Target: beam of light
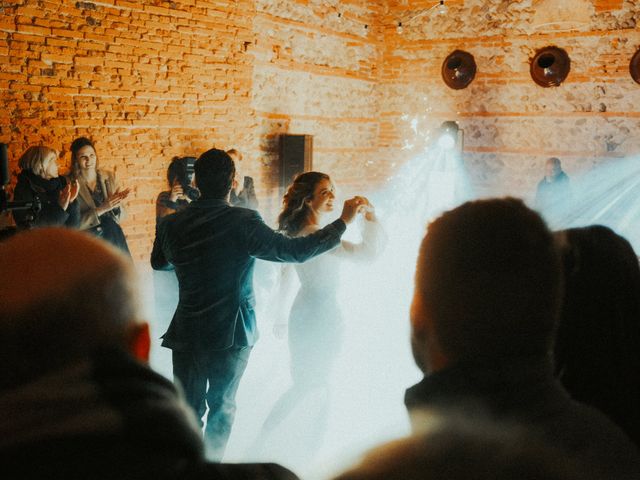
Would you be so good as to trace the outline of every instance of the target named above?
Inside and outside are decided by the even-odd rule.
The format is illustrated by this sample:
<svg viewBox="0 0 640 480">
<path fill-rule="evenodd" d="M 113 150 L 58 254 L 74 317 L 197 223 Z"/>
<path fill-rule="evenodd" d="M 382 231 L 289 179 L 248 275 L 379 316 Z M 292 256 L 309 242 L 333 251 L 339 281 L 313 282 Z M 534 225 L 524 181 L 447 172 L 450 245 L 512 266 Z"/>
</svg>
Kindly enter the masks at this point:
<svg viewBox="0 0 640 480">
<path fill-rule="evenodd" d="M 415 118 L 411 120 L 411 128 L 413 131 L 413 132 L 417 134 L 418 132 L 418 120 L 419 119 Z"/>
<path fill-rule="evenodd" d="M 449 150 L 455 147 L 456 141 L 455 137 L 452 135 L 447 133 L 442 135 L 441 135 L 438 140 L 438 146 L 445 150 Z"/>
<path fill-rule="evenodd" d="M 571 175 L 571 199 L 564 204 L 547 206 L 541 212 L 553 230 L 597 224 L 601 224 L 609 227 L 629 240 L 636 251 L 640 252 L 640 158 L 628 158 L 611 161 L 585 172 Z"/>
<path fill-rule="evenodd" d="M 421 378 L 411 356 L 409 338 L 409 311 L 418 246 L 426 231 L 427 223 L 444 211 L 476 197 L 468 181 L 462 160 L 457 153 L 432 146 L 408 162 L 380 190 L 367 192 L 389 237 L 387 248 L 377 260 L 367 265 L 346 262 L 342 265 L 339 301 L 345 324 L 342 347 L 331 376 L 330 408 L 326 432 L 318 438 L 318 447 L 312 452 L 302 451 L 298 438 L 316 435 L 309 428 L 308 416 L 320 399 L 311 397 L 291 411 L 287 419 L 272 435 L 266 449 L 258 455 L 252 448 L 263 422 L 275 402 L 290 384 L 287 341 L 272 336 L 272 296 L 277 277 L 277 265 L 259 261 L 254 282 L 257 295 L 257 314 L 261 337 L 252 354 L 238 393 L 237 414 L 225 460 L 229 462 L 274 461 L 290 467 L 303 478 L 326 478 L 350 464 L 362 453 L 371 447 L 409 432 L 408 420 L 403 403 L 404 390 Z M 542 212 L 551 227 L 557 229 L 600 223 L 609 226 L 630 240 L 637 252 L 640 248 L 640 169 L 639 159 L 623 159 L 608 163 L 583 174 L 571 174 L 572 202 L 552 207 Z M 170 352 L 159 347 L 156 339 L 151 360 L 152 367 L 170 376 Z M 164 317 L 153 324 L 155 338 L 162 333 L 168 319 Z M 420 148 L 420 138 L 413 138 L 414 152 Z M 358 237 L 351 227 L 348 235 Z M 159 289 L 174 287 L 155 285 Z M 417 120 L 414 127 L 420 134 Z M 340 178 L 333 178 L 339 187 Z M 155 297 L 164 297 L 160 290 Z M 495 194 L 501 195 L 497 185 Z"/>
</svg>

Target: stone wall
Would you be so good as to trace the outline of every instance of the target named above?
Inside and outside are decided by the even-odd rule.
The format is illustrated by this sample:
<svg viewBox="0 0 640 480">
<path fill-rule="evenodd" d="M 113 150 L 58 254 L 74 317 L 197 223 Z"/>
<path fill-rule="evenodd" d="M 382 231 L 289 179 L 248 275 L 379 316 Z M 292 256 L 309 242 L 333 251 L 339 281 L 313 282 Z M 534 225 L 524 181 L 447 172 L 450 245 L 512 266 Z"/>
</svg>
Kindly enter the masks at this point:
<svg viewBox="0 0 640 480">
<path fill-rule="evenodd" d="M 447 14 L 439 14 L 437 8 L 419 15 L 436 2 L 405 0 L 391 1 L 384 17 L 384 46 L 381 117 L 385 119 L 381 135 L 384 149 L 395 153 L 411 135 L 406 122 L 420 117 L 426 132 L 432 132 L 444 120 L 457 120 L 464 131 L 464 159 L 476 186 L 482 192 L 529 196 L 542 175 L 544 160 L 550 156 L 559 156 L 568 174 L 591 168 L 596 164 L 639 152 L 640 117 L 636 106 L 640 100 L 640 86 L 629 76 L 629 61 L 640 45 L 637 23 L 640 18 L 640 5 L 632 1 L 568 1 L 564 2 L 480 0 L 447 1 Z M 553 45 L 564 48 L 571 57 L 571 72 L 560 87 L 542 88 L 533 83 L 529 73 L 529 62 L 539 48 Z M 442 81 L 440 72 L 443 59 L 456 48 L 474 54 L 478 70 L 474 82 L 464 90 L 450 90 Z M 403 23 L 401 34 L 397 30 L 398 21 Z"/>
</svg>

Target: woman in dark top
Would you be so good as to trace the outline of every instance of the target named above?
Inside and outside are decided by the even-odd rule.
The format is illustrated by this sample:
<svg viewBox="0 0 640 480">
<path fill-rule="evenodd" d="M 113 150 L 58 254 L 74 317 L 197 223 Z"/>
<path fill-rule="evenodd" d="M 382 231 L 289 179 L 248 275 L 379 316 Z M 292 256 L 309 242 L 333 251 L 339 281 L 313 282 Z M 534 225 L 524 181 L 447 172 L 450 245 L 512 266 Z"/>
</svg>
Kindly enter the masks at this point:
<svg viewBox="0 0 640 480">
<path fill-rule="evenodd" d="M 13 211 L 14 220 L 18 226 L 22 228 L 52 226 L 58 226 L 77 227 L 79 222 L 79 208 L 77 200 L 79 186 L 77 182 L 70 182 L 64 177 L 58 176 L 57 151 L 49 147 L 43 146 L 31 146 L 23 153 L 18 162 L 21 169 L 14 192 L 14 202 L 33 202 L 33 208 Z"/>
<path fill-rule="evenodd" d="M 161 192 L 158 196 L 156 202 L 156 221 L 165 216 L 181 210 L 187 206 L 196 196 L 194 192 L 194 188 L 190 186 L 191 180 L 188 165 L 190 161 L 192 166 L 195 161 L 195 157 L 174 157 L 169 166 L 167 172 L 167 179 L 170 190 Z"/>
<path fill-rule="evenodd" d="M 167 172 L 168 190 L 162 191 L 156 199 L 156 223 L 160 222 L 162 218 L 185 209 L 198 193 L 191 185 L 191 175 L 193 171 L 194 157 L 174 157 L 169 165 Z M 153 274 L 155 309 L 155 314 L 152 326 L 154 336 L 158 337 L 168 329 L 178 303 L 179 289 L 177 277 L 173 268 L 163 271 L 154 270 Z M 160 371 L 171 379 L 172 373 L 171 367 L 172 363 L 170 350 L 162 348 L 152 349 L 152 363 L 159 369 L 167 368 Z"/>
<path fill-rule="evenodd" d="M 562 384 L 574 399 L 596 408 L 610 417 L 640 447 L 640 268 L 637 257 L 630 243 L 607 227 L 596 225 L 583 228 L 568 229 L 557 234 L 562 247 L 565 272 L 565 297 L 558 330 L 555 351 L 556 370 Z"/>
<path fill-rule="evenodd" d="M 124 214 L 121 203 L 129 195 L 129 189 L 121 190 L 118 184 L 114 173 L 97 168 L 97 157 L 93 143 L 85 137 L 79 137 L 71 143 L 72 163 L 72 174 L 79 184 L 78 202 L 80 207 L 80 223 L 79 228 L 100 237 L 119 248 L 125 253 L 130 254 L 126 239 L 120 224 Z"/>
</svg>

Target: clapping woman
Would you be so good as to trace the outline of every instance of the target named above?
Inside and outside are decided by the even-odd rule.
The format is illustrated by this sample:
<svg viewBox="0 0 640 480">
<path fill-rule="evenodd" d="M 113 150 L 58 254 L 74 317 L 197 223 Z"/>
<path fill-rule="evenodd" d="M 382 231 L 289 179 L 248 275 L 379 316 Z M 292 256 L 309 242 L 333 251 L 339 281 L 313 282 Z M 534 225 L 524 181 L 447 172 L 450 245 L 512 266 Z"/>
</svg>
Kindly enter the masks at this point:
<svg viewBox="0 0 640 480">
<path fill-rule="evenodd" d="M 13 214 L 16 224 L 23 228 L 31 227 L 58 226 L 77 227 L 79 220 L 78 204 L 75 200 L 78 195 L 78 182 L 70 182 L 64 177 L 58 175 L 58 167 L 57 162 L 58 152 L 50 147 L 42 146 L 31 146 L 23 153 L 18 162 L 21 169 L 14 192 L 14 201 L 33 203 L 33 207 L 29 209 L 15 210 Z"/>
<path fill-rule="evenodd" d="M 97 167 L 98 160 L 93 143 L 85 137 L 81 137 L 74 140 L 71 145 L 72 161 L 72 177 L 79 182 L 79 191 L 78 200 L 80 207 L 80 228 L 100 237 L 118 247 L 129 255 L 129 250 L 125 236 L 120 225 L 123 214 L 122 201 L 129 195 L 129 189 L 121 190 L 118 184 L 114 173 Z"/>
</svg>

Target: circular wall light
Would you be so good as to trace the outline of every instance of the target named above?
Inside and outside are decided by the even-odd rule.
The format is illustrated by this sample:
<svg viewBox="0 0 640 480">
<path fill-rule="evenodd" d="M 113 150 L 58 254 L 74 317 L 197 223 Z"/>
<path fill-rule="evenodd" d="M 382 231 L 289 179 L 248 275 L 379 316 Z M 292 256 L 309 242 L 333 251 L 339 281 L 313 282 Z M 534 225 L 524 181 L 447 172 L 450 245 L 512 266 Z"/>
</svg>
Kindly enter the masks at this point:
<svg viewBox="0 0 640 480">
<path fill-rule="evenodd" d="M 570 59 L 566 51 L 557 47 L 546 47 L 537 51 L 530 63 L 530 73 L 533 80 L 539 85 L 543 87 L 548 87 L 559 86 L 568 76 L 570 69 Z"/>
<path fill-rule="evenodd" d="M 629 69 L 631 76 L 636 83 L 640 84 L 640 49 L 638 49 L 632 58 L 630 62 Z"/>
<path fill-rule="evenodd" d="M 453 89 L 464 89 L 472 82 L 475 77 L 476 71 L 476 64 L 473 55 L 467 52 L 459 50 L 455 50 L 447 56 L 442 65 L 441 73 L 443 80 L 447 86 Z"/>
</svg>

